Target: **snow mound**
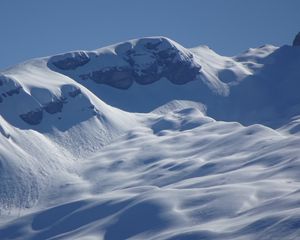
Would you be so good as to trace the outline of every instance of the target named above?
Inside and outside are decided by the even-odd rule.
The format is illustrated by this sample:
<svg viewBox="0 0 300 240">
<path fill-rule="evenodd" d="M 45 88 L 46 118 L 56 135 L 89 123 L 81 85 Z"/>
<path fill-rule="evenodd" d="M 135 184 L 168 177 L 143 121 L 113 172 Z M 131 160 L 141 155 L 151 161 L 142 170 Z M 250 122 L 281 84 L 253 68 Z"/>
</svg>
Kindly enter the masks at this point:
<svg viewBox="0 0 300 240">
<path fill-rule="evenodd" d="M 251 49 L 237 56 L 229 57 L 221 56 L 205 46 L 188 49 L 165 37 L 149 37 L 125 42 L 92 51 L 78 51 L 28 61 L 0 73 L 0 239 L 187 239 L 296 239 L 299 235 L 299 224 L 300 116 L 299 78 L 300 49 L 292 46 L 276 47 L 269 45 Z"/>
<path fill-rule="evenodd" d="M 281 134 L 269 128 L 259 125 L 244 127 L 237 123 L 211 121 L 186 129 L 172 128 L 164 129 L 164 134 L 157 134 L 154 124 L 160 117 L 151 115 L 148 124 L 141 128 L 137 128 L 130 131 L 77 165 L 78 173 L 81 177 L 62 187 L 66 193 L 58 205 L 53 196 L 61 194 L 61 186 L 53 190 L 46 199 L 51 199 L 43 209 L 6 224 L 0 228 L 1 239 L 46 239 L 50 238 L 73 239 L 126 239 L 130 238 L 143 239 L 264 239 L 295 239 L 299 234 L 299 157 L 300 138 Z M 199 119 L 207 117 L 193 114 L 175 113 L 183 119 Z"/>
<path fill-rule="evenodd" d="M 37 59 L 19 65 L 0 74 L 0 115 L 0 140 L 1 144 L 0 159 L 0 194 L 1 214 L 9 213 L 14 214 L 25 208 L 32 207 L 50 187 L 58 182 L 65 182 L 76 177 L 73 165 L 75 161 L 99 149 L 117 137 L 138 124 L 136 116 L 112 107 L 104 103 L 91 92 L 71 79 L 48 69 L 46 59 Z"/>
</svg>

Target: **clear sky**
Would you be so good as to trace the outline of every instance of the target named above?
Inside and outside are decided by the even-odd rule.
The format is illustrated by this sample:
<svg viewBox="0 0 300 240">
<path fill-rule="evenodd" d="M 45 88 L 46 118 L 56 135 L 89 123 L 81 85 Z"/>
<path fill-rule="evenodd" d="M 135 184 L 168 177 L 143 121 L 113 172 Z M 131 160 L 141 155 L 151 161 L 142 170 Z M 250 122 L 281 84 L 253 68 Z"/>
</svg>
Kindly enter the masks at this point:
<svg viewBox="0 0 300 240">
<path fill-rule="evenodd" d="M 90 50 L 129 39 L 147 36 L 161 35 L 169 37 L 187 47 L 192 47 L 202 44 L 208 45 L 221 55 L 235 55 L 251 47 L 255 47 L 268 43 L 276 45 L 290 44 L 296 34 L 300 29 L 300 0 L 47 0 L 0 0 L 0 70 L 31 58 L 52 55 L 57 53 L 80 49 Z"/>
</svg>

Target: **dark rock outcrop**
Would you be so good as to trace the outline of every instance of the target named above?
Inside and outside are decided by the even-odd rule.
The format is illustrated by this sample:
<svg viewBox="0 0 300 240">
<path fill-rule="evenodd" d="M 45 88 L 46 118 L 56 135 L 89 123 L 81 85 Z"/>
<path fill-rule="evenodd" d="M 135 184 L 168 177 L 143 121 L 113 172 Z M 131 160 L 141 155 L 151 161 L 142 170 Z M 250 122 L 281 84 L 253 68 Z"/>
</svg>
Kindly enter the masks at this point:
<svg viewBox="0 0 300 240">
<path fill-rule="evenodd" d="M 296 36 L 293 42 L 293 46 L 300 46 L 300 31 Z"/>
<path fill-rule="evenodd" d="M 201 68 L 201 66 L 194 61 L 192 53 L 167 38 L 161 37 L 147 38 L 138 40 L 134 43 L 130 42 L 121 43 L 115 47 L 114 51 L 102 52 L 97 55 L 93 52 L 77 52 L 60 55 L 51 58 L 48 65 L 51 69 L 51 63 L 58 68 L 61 73 L 73 78 L 80 78 L 77 80 L 91 80 L 99 84 L 104 84 L 121 89 L 128 89 L 135 82 L 142 85 L 150 84 L 159 80 L 164 77 L 175 84 L 183 84 L 195 80 Z M 76 68 L 80 66 L 80 74 L 64 71 Z M 92 61 L 89 63 L 92 55 L 94 56 Z"/>
<path fill-rule="evenodd" d="M 37 125 L 42 121 L 43 117 L 43 110 L 41 109 L 36 109 L 38 110 L 31 111 L 24 114 L 21 114 L 20 117 L 22 120 L 31 125 Z"/>
<path fill-rule="evenodd" d="M 54 114 L 62 112 L 65 104 L 69 102 L 67 97 L 62 96 L 59 98 L 57 98 L 45 104 L 43 104 L 43 106 L 39 108 L 20 115 L 20 118 L 27 123 L 31 125 L 38 125 L 43 120 L 44 112 L 48 113 L 49 114 Z M 81 90 L 78 87 L 74 90 L 66 93 L 69 97 L 74 98 L 79 95 L 81 94 Z"/>
<path fill-rule="evenodd" d="M 51 58 L 52 60 L 52 64 L 56 67 L 62 70 L 73 70 L 88 63 L 90 60 L 89 56 L 84 52 L 80 52 L 82 51 L 78 52 L 68 53 L 62 55 L 58 55 Z"/>
<path fill-rule="evenodd" d="M 68 95 L 73 98 L 79 95 L 80 93 L 81 95 L 81 89 L 77 88 L 79 89 L 76 89 L 72 91 L 68 92 Z"/>
<path fill-rule="evenodd" d="M 0 103 L 4 101 L 5 98 L 20 94 L 22 87 L 18 84 L 14 82 L 14 80 L 6 76 L 2 75 L 0 77 L 0 97 Z"/>
<path fill-rule="evenodd" d="M 79 76 L 83 79 L 90 79 L 94 81 L 96 83 L 102 84 L 106 84 L 116 88 L 123 89 L 128 89 L 133 83 L 135 79 L 134 78 L 134 72 L 129 68 L 125 68 L 111 67 L 110 69 L 106 70 L 104 70 L 94 71 L 88 74 L 83 75 Z"/>
<path fill-rule="evenodd" d="M 7 95 L 10 96 L 14 95 L 15 94 L 19 94 L 22 88 L 21 86 L 17 86 L 17 87 L 6 92 Z"/>
<path fill-rule="evenodd" d="M 62 111 L 63 106 L 64 102 L 64 99 L 59 99 L 48 103 L 44 105 L 43 109 L 48 113 L 50 114 L 54 114 Z"/>
</svg>

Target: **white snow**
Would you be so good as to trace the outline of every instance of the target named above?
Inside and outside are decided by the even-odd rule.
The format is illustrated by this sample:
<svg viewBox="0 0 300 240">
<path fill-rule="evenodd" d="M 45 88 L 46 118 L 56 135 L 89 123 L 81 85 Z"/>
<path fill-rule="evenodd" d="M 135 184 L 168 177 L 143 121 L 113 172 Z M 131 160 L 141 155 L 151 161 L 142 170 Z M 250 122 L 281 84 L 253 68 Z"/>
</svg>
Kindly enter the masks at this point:
<svg viewBox="0 0 300 240">
<path fill-rule="evenodd" d="M 178 50 L 181 60 L 190 60 L 190 56 L 201 68 L 197 79 L 182 85 L 176 85 L 164 78 L 148 85 L 133 84 L 129 89 L 118 89 L 91 81 L 82 82 L 76 77 L 82 72 L 128 64 L 118 57 L 137 44 L 155 43 L 160 36 L 117 44 L 90 52 L 81 51 L 83 55 L 91 58 L 88 64 L 73 70 L 66 70 L 66 75 L 50 69 L 48 63 L 50 57 L 31 60 L 0 73 L 0 224 L 0 239 L 196 239 L 297 239 L 300 235 L 300 134 L 300 120 L 299 76 L 300 50 L 289 46 L 277 47 L 267 45 L 233 57 L 220 56 L 204 45 L 188 50 L 168 38 L 160 47 L 173 46 Z M 19 116 L 31 111 L 40 111 L 43 115 L 39 123 L 30 125 Z M 137 58 L 141 69 L 152 64 L 140 47 Z M 59 102 L 58 107 L 54 109 L 46 110 L 47 104 Z M 56 58 L 62 60 L 75 54 L 69 53 Z"/>
</svg>

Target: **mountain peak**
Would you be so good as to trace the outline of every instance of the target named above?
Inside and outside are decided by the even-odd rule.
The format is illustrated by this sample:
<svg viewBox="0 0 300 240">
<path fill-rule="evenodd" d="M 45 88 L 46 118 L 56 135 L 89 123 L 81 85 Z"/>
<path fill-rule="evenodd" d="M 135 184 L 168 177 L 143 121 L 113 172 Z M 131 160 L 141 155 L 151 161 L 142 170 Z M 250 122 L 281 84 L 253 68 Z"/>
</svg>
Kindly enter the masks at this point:
<svg viewBox="0 0 300 240">
<path fill-rule="evenodd" d="M 257 48 L 252 48 L 240 55 L 232 57 L 222 56 L 207 47 L 188 49 L 165 37 L 151 37 L 127 41 L 92 51 L 81 50 L 27 61 L 0 73 L 0 239 L 107 239 L 151 238 L 160 239 L 259 239 L 264 238 L 293 239 L 300 235 L 299 218 L 300 147 L 300 48 L 289 46 L 278 47 L 267 45 Z"/>
<path fill-rule="evenodd" d="M 300 31 L 296 36 L 293 42 L 293 46 L 300 46 Z"/>
<path fill-rule="evenodd" d="M 173 83 L 178 84 L 183 84 L 187 81 L 194 80 L 202 67 L 193 60 L 193 55 L 190 51 L 174 41 L 164 37 L 149 37 L 139 39 L 127 41 L 104 48 L 101 48 L 91 52 L 81 51 L 63 54 L 51 57 L 48 64 L 49 68 L 79 80 L 90 80 L 96 83 L 109 85 L 116 88 L 123 89 L 128 89 L 133 83 L 137 83 L 143 85 L 149 84 L 155 82 L 164 77 L 168 79 Z"/>
</svg>

